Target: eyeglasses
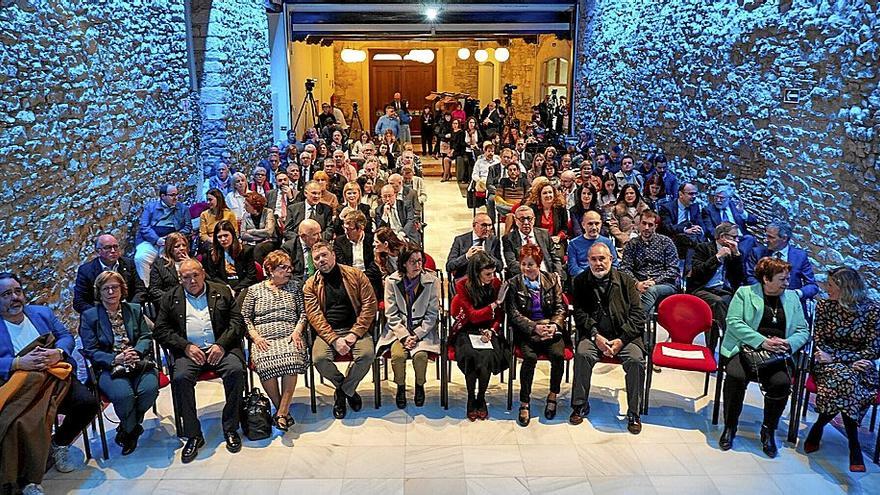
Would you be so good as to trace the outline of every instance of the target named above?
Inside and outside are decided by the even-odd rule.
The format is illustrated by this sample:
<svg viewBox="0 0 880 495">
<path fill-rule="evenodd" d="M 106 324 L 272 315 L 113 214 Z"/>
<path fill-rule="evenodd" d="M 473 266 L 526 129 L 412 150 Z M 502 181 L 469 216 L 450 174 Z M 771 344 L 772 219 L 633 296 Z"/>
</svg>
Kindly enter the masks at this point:
<svg viewBox="0 0 880 495">
<path fill-rule="evenodd" d="M 101 292 L 107 294 L 121 290 L 121 286 L 119 285 L 106 285 L 101 288 Z"/>
<path fill-rule="evenodd" d="M 515 217 L 520 221 L 526 223 L 530 223 L 534 221 L 536 217 L 532 216 L 523 216 L 521 217 Z"/>
<path fill-rule="evenodd" d="M 100 247 L 99 250 L 106 251 L 119 251 L 120 247 L 118 244 L 114 244 L 116 245 L 109 245 Z"/>
<path fill-rule="evenodd" d="M 292 269 L 291 265 L 284 264 L 280 264 L 276 266 L 276 270 L 291 271 Z"/>
<path fill-rule="evenodd" d="M 175 193 L 166 193 L 163 195 L 171 197 L 176 197 L 180 194 L 177 192 L 173 192 Z"/>
</svg>

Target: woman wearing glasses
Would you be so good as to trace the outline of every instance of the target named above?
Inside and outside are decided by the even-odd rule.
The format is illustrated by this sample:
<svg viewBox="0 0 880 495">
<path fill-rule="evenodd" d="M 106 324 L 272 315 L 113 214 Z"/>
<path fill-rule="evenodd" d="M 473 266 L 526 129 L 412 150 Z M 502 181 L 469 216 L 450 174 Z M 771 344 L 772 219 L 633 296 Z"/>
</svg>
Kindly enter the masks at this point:
<svg viewBox="0 0 880 495">
<path fill-rule="evenodd" d="M 297 382 L 297 375 L 305 372 L 308 365 L 308 358 L 303 334 L 306 323 L 302 287 L 292 276 L 290 257 L 284 251 L 276 250 L 266 256 L 263 265 L 267 275 L 266 280 L 249 288 L 242 304 L 242 314 L 252 346 L 252 361 L 263 387 L 276 409 L 273 422 L 279 430 L 287 431 L 293 422 L 289 410 Z"/>
</svg>

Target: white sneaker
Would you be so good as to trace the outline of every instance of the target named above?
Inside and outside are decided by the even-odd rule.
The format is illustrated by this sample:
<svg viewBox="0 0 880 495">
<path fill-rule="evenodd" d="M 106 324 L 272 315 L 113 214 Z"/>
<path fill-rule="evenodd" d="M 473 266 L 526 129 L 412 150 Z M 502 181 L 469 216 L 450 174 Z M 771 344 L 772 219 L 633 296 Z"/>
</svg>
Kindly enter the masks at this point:
<svg viewBox="0 0 880 495">
<path fill-rule="evenodd" d="M 39 484 L 31 483 L 24 487 L 23 492 L 22 490 L 22 495 L 44 495 L 43 487 Z"/>
<path fill-rule="evenodd" d="M 68 473 L 74 471 L 76 467 L 70 453 L 70 446 L 60 446 L 53 444 L 52 447 L 52 454 L 54 461 L 54 466 L 56 470 L 62 473 Z"/>
</svg>

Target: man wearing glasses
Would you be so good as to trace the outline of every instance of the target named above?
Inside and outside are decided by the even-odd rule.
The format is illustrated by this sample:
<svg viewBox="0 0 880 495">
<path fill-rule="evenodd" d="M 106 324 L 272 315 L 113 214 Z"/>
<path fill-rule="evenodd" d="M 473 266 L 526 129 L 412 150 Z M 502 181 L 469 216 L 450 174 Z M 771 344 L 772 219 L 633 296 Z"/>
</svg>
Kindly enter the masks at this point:
<svg viewBox="0 0 880 495">
<path fill-rule="evenodd" d="M 149 287 L 149 277 L 151 265 L 155 260 L 165 243 L 165 236 L 175 231 L 188 236 L 192 233 L 191 219 L 188 208 L 184 205 L 178 202 L 178 188 L 171 184 L 164 184 L 159 187 L 160 198 L 147 204 L 140 218 L 140 223 L 135 242 L 136 249 L 134 259 L 135 266 L 138 274 L 145 286 Z"/>
<path fill-rule="evenodd" d="M 499 269 L 502 265 L 499 239 L 493 235 L 493 224 L 489 216 L 485 213 L 479 213 L 473 218 L 472 231 L 456 236 L 451 247 L 447 260 L 446 268 L 447 272 L 452 273 L 455 279 L 465 276 L 466 268 L 470 257 L 482 250 L 491 257 Z"/>
<path fill-rule="evenodd" d="M 96 257 L 78 267 L 74 291 L 73 308 L 80 314 L 95 305 L 94 294 L 94 284 L 97 277 L 102 271 L 112 271 L 121 275 L 125 281 L 127 288 L 127 302 L 142 303 L 146 295 L 146 288 L 144 283 L 137 275 L 133 261 L 123 257 L 119 243 L 113 235 L 103 234 L 97 237 L 95 241 L 95 249 Z"/>
<path fill-rule="evenodd" d="M 520 206 L 514 213 L 516 228 L 503 238 L 503 253 L 506 270 L 507 278 L 521 274 L 518 254 L 522 246 L 528 244 L 534 244 L 540 247 L 544 257 L 540 269 L 548 273 L 557 273 L 561 281 L 565 280 L 564 268 L 560 258 L 552 245 L 548 230 L 535 226 L 535 213 L 529 206 Z"/>
<path fill-rule="evenodd" d="M 706 302 L 712 310 L 713 318 L 720 328 L 724 330 L 729 303 L 733 294 L 744 282 L 745 278 L 742 251 L 739 246 L 740 236 L 738 225 L 728 222 L 721 222 L 715 228 L 713 241 L 700 244 L 695 248 L 691 272 L 687 282 L 688 291 Z"/>
</svg>

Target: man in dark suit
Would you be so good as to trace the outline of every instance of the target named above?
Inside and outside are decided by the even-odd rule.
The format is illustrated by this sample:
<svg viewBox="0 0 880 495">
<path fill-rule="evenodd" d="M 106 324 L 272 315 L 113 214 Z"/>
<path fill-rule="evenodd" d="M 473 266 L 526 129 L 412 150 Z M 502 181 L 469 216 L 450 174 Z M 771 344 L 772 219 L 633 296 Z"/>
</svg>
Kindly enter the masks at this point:
<svg viewBox="0 0 880 495">
<path fill-rule="evenodd" d="M 296 203 L 296 199 L 298 192 L 295 187 L 291 185 L 290 179 L 287 173 L 278 173 L 275 178 L 277 187 L 269 191 L 266 197 L 267 202 L 266 207 L 272 209 L 277 223 L 280 228 L 285 228 L 289 213 L 293 208 Z"/>
<path fill-rule="evenodd" d="M 514 151 L 508 148 L 504 148 L 500 154 L 500 162 L 490 165 L 486 180 L 487 204 L 487 212 L 494 224 L 496 217 L 495 198 L 497 188 L 502 178 L 508 177 L 508 169 L 509 165 L 516 162 L 516 155 Z M 526 171 L 523 167 L 522 171 Z"/>
<path fill-rule="evenodd" d="M 767 256 L 772 256 L 786 261 L 792 265 L 788 289 L 796 291 L 802 302 L 815 297 L 819 291 L 808 255 L 803 249 L 796 248 L 790 244 L 792 228 L 787 222 L 776 220 L 769 223 L 766 228 L 767 247 L 758 244 L 752 251 L 746 264 L 746 276 L 749 284 L 759 283 L 754 273 L 754 268 L 760 259 Z"/>
<path fill-rule="evenodd" d="M 703 223 L 706 228 L 709 237 L 715 237 L 714 231 L 719 224 L 723 222 L 734 223 L 738 228 L 740 238 L 738 242 L 739 251 L 744 254 L 741 258 L 744 270 L 749 254 L 757 243 L 755 237 L 749 233 L 748 226 L 757 224 L 757 218 L 746 211 L 740 199 L 734 202 L 733 198 L 735 193 L 733 187 L 728 184 L 720 184 L 716 188 L 710 202 L 703 210 Z"/>
<path fill-rule="evenodd" d="M 284 237 L 285 241 L 282 248 L 289 252 L 293 252 L 293 244 L 297 238 L 299 225 L 305 218 L 313 219 L 321 226 L 323 239 L 332 239 L 333 235 L 332 222 L 333 213 L 330 207 L 320 201 L 322 193 L 320 184 L 311 180 L 304 186 L 305 196 L 305 202 L 295 203 L 288 212 L 288 217 L 284 229 Z"/>
<path fill-rule="evenodd" d="M 515 148 L 515 156 L 516 160 L 521 166 L 524 171 L 531 167 L 531 164 L 533 160 L 533 154 L 527 151 L 525 139 L 520 138 L 516 141 Z"/>
<path fill-rule="evenodd" d="M 205 443 L 196 409 L 195 390 L 198 375 L 206 371 L 216 371 L 220 376 L 224 384 L 226 402 L 221 416 L 227 450 L 232 453 L 240 451 L 242 443 L 237 432 L 240 420 L 240 411 L 246 380 L 243 351 L 241 345 L 245 330 L 240 310 L 229 288 L 224 285 L 206 281 L 205 273 L 201 263 L 194 259 L 186 259 L 179 268 L 181 285 L 167 292 L 160 301 L 154 334 L 159 343 L 170 350 L 173 358 L 172 387 L 178 412 L 178 435 L 188 438 L 181 453 L 182 463 L 190 463 Z"/>
<path fill-rule="evenodd" d="M 7 383 L 16 371 L 35 372 L 46 372 L 48 368 L 62 361 L 75 365 L 70 354 L 74 352 L 74 338 L 48 306 L 28 305 L 18 277 L 12 273 L 0 273 L 0 383 Z M 64 473 L 74 471 L 79 463 L 72 458 L 69 446 L 98 413 L 98 408 L 93 394 L 88 388 L 77 380 L 74 372 L 65 380 L 58 380 L 60 388 L 60 382 L 69 382 L 67 393 L 58 405 L 57 412 L 64 415 L 64 419 L 56 429 L 49 446 L 37 438 L 27 447 L 52 455 L 56 470 Z M 18 474 L 36 475 L 39 479 L 25 479 L 26 484 L 39 484 L 46 467 L 46 458 L 44 454 L 38 461 L 39 466 L 18 465 Z M 15 414 L 15 406 L 3 410 L 3 414 Z M 22 460 L 27 463 L 28 457 L 23 455 Z M 46 432 L 50 429 L 51 424 L 46 424 Z"/>
<path fill-rule="evenodd" d="M 690 183 L 684 183 L 679 188 L 677 198 L 668 200 L 659 206 L 659 212 L 661 219 L 661 232 L 674 240 L 680 259 L 687 259 L 687 255 L 691 252 L 694 246 L 707 240 L 707 229 L 703 223 L 702 216 L 699 205 L 695 202 L 698 192 L 696 186 Z"/>
<path fill-rule="evenodd" d="M 729 304 L 736 289 L 742 285 L 745 279 L 742 260 L 743 256 L 738 244 L 739 232 L 737 225 L 727 222 L 721 222 L 714 230 L 715 241 L 698 244 L 695 250 L 692 267 L 687 285 L 688 292 L 706 302 L 712 310 L 713 319 L 721 330 L 726 328 L 726 317 Z"/>
<path fill-rule="evenodd" d="M 95 242 L 95 251 L 97 255 L 94 259 L 78 267 L 74 291 L 73 306 L 74 310 L 80 314 L 95 305 L 94 294 L 94 283 L 98 275 L 104 271 L 113 271 L 118 273 L 125 279 L 128 294 L 127 301 L 137 303 L 142 303 L 146 295 L 146 288 L 143 281 L 138 276 L 133 261 L 126 258 L 121 257 L 121 250 L 117 239 L 109 234 L 103 234 L 98 236 Z"/>
<path fill-rule="evenodd" d="M 312 246 L 322 239 L 322 232 L 320 226 L 317 221 L 310 219 L 305 219 L 299 224 L 295 240 L 289 243 L 285 243 L 283 248 L 290 256 L 292 263 L 292 272 L 295 279 L 302 283 L 315 273 L 315 267 L 311 252 Z"/>
<path fill-rule="evenodd" d="M 351 266 L 361 271 L 365 271 L 374 262 L 373 235 L 366 231 L 366 218 L 362 211 L 348 211 L 343 219 L 343 227 L 346 235 L 337 236 L 334 242 L 334 250 L 338 263 Z"/>
<path fill-rule="evenodd" d="M 487 214 L 479 213 L 473 218 L 472 231 L 455 237 L 447 259 L 446 269 L 456 280 L 466 275 L 467 262 L 474 253 L 481 251 L 486 252 L 494 261 L 496 266 L 500 269 L 502 265 L 499 239 L 493 235 L 493 223 Z"/>
<path fill-rule="evenodd" d="M 393 186 L 389 184 L 384 186 L 381 191 L 381 201 L 375 212 L 375 220 L 377 228 L 385 227 L 389 227 L 399 236 L 403 236 L 411 242 L 421 245 L 421 237 L 415 226 L 415 213 L 411 203 L 398 198 L 397 194 Z"/>
<path fill-rule="evenodd" d="M 507 278 L 521 274 L 519 263 L 519 251 L 524 244 L 536 244 L 541 248 L 544 259 L 541 266 L 541 270 L 551 273 L 557 273 L 563 282 L 565 271 L 560 258 L 554 248 L 550 239 L 549 232 L 545 229 L 534 227 L 536 217 L 534 212 L 529 206 L 520 206 L 514 214 L 516 228 L 503 238 L 503 255 L 506 268 L 506 274 Z"/>
</svg>

